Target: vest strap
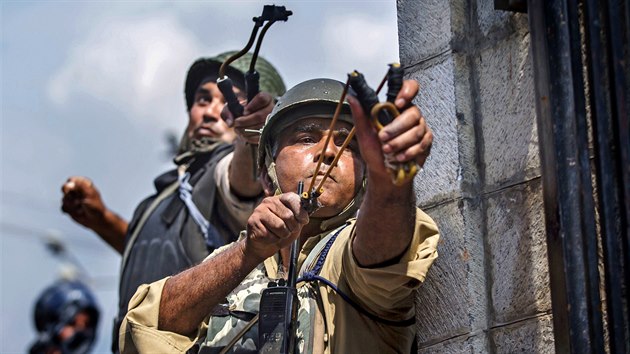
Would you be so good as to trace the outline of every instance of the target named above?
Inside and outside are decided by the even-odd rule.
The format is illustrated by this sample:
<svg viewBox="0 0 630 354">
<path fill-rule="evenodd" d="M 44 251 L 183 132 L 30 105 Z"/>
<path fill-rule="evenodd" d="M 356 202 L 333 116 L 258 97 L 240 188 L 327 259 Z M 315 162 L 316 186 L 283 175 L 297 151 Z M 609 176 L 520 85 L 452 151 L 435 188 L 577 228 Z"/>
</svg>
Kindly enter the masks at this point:
<svg viewBox="0 0 630 354">
<path fill-rule="evenodd" d="M 144 225 L 149 217 L 152 213 L 162 201 L 175 192 L 180 182 L 176 181 L 164 189 L 151 203 L 145 210 L 142 215 L 137 224 L 133 232 L 130 236 L 124 251 L 121 263 L 119 278 L 122 278 L 123 272 L 127 263 L 129 255 L 138 236 Z"/>
<path fill-rule="evenodd" d="M 187 208 L 191 217 L 198 226 L 204 238 L 207 249 L 212 250 L 221 244 L 221 239 L 217 230 L 203 215 L 194 202 L 192 196 L 193 186 L 189 183 L 190 175 L 189 171 L 184 173 L 179 175 L 178 179 L 179 183 L 179 198 L 183 201 Z"/>
</svg>

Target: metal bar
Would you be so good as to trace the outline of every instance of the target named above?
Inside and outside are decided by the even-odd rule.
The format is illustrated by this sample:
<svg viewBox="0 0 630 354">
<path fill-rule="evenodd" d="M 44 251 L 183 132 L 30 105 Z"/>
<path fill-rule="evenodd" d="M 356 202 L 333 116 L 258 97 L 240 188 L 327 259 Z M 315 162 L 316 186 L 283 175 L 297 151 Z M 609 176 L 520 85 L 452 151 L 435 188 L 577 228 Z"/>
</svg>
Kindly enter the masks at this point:
<svg viewBox="0 0 630 354">
<path fill-rule="evenodd" d="M 577 12 L 575 8 L 568 9 L 564 0 L 528 0 L 528 6 L 536 91 L 536 101 L 545 212 L 556 353 L 590 353 L 604 350 L 597 345 L 603 341 L 595 323 L 592 286 L 597 286 L 593 279 L 587 249 L 593 240 L 588 238 L 592 230 L 593 210 L 587 199 L 593 197 L 585 192 L 590 187 L 591 179 L 582 172 L 590 166 L 584 160 L 586 135 L 583 123 L 577 121 L 585 116 L 583 108 L 583 88 L 580 59 L 574 55 L 580 49 L 574 48 L 579 41 L 579 30 L 576 34 Z"/>
<path fill-rule="evenodd" d="M 622 6 L 626 9 L 621 9 L 615 14 L 623 14 L 623 19 L 615 19 L 610 22 L 618 21 L 617 25 L 622 29 L 613 28 L 612 31 L 618 32 L 622 36 L 621 43 L 615 41 L 613 45 L 622 46 L 621 50 L 617 49 L 614 59 L 615 65 L 616 75 L 625 75 L 625 80 L 620 81 L 624 86 L 617 85 L 623 92 L 617 94 L 619 104 L 623 105 L 623 108 L 618 110 L 617 123 L 617 129 L 619 133 L 621 164 L 620 168 L 623 185 L 622 210 L 626 210 L 622 215 L 623 246 L 625 247 L 624 260 L 626 275 L 625 285 L 626 297 L 626 321 L 630 320 L 630 291 L 628 288 L 630 285 L 630 116 L 630 16 L 630 1 L 625 1 Z"/>
<path fill-rule="evenodd" d="M 630 2 L 626 2 L 608 0 L 608 23 L 609 53 L 611 60 L 609 70 L 612 81 L 612 115 L 615 122 L 613 127 L 616 131 L 616 141 L 618 148 L 617 162 L 619 190 L 620 227 L 623 267 L 625 274 L 625 282 L 622 282 L 622 290 L 625 298 L 624 303 L 626 307 L 624 323 L 626 349 L 630 350 L 630 333 L 628 333 L 630 313 L 630 295 L 628 287 L 630 283 L 630 245 L 629 237 L 630 233 L 630 135 L 629 116 L 630 94 L 628 90 L 630 75 L 630 64 L 628 60 L 630 56 Z"/>
<path fill-rule="evenodd" d="M 581 21 L 578 1 L 565 1 L 567 9 L 572 68 L 573 82 L 573 91 L 575 102 L 575 120 L 576 124 L 578 152 L 580 163 L 580 177 L 582 184 L 579 190 L 581 201 L 583 229 L 583 242 L 586 272 L 587 271 L 584 285 L 587 291 L 588 311 L 589 318 L 588 322 L 592 341 L 593 351 L 597 353 L 604 353 L 604 328 L 601 307 L 598 247 L 596 219 L 591 166 L 588 141 L 588 119 L 586 109 L 586 103 L 585 78 L 583 74 L 584 63 L 582 59 L 582 52 L 583 36 L 581 36 L 580 25 Z"/>
<path fill-rule="evenodd" d="M 588 73 L 591 85 L 590 98 L 595 139 L 594 143 L 599 205 L 599 222 L 603 244 L 605 283 L 610 353 L 626 353 L 627 343 L 626 333 L 627 329 L 626 312 L 624 308 L 624 282 L 626 278 L 623 263 L 624 256 L 621 232 L 621 192 L 619 166 L 619 144 L 616 131 L 615 84 L 617 80 L 614 70 L 615 65 L 612 61 L 611 41 L 614 41 L 618 34 L 612 34 L 609 27 L 610 11 L 614 9 L 596 0 L 585 0 L 585 33 L 587 37 L 587 53 L 589 59 Z"/>
</svg>

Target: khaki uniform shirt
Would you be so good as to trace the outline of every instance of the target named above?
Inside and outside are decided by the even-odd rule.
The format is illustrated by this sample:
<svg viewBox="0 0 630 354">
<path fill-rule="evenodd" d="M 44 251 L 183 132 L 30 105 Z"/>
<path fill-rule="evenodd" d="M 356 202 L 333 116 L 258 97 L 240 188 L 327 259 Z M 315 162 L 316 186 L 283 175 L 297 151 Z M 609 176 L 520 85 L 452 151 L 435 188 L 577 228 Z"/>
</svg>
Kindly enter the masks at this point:
<svg viewBox="0 0 630 354">
<path fill-rule="evenodd" d="M 224 212 L 228 213 L 229 217 L 225 219 L 237 225 L 236 230 L 239 230 L 246 225 L 249 217 L 260 201 L 260 198 L 246 200 L 242 200 L 231 192 L 231 188 L 229 182 L 229 167 L 232 161 L 234 153 L 232 151 L 218 162 L 215 171 L 215 181 L 217 186 L 217 190 L 219 194 L 218 203 L 217 207 Z"/>
<path fill-rule="evenodd" d="M 438 230 L 435 224 L 428 215 L 417 209 L 415 231 L 410 246 L 398 263 L 378 268 L 359 267 L 354 258 L 351 245 L 355 234 L 355 219 L 350 220 L 331 247 L 320 274 L 332 282 L 369 312 L 379 317 L 393 321 L 401 321 L 415 316 L 413 292 L 424 279 L 432 263 L 437 257 Z M 399 327 L 387 325 L 371 320 L 356 310 L 329 287 L 319 282 L 311 282 L 299 289 L 300 297 L 305 293 L 318 294 L 316 304 L 317 309 L 306 331 L 310 332 L 311 339 L 298 338 L 299 352 L 325 353 L 408 353 L 414 338 L 415 326 Z M 119 338 L 121 353 L 184 353 L 195 345 L 205 346 L 211 342 L 225 345 L 232 338 L 211 337 L 228 331 L 229 327 L 240 328 L 246 324 L 234 321 L 227 327 L 224 319 L 218 327 L 219 318 L 209 315 L 193 336 L 189 337 L 157 329 L 160 299 L 166 279 L 139 288 L 129 305 L 129 311 L 122 325 Z M 243 290 L 267 282 L 261 275 L 273 279 L 278 277 L 278 256 L 268 259 L 256 268 L 227 298 L 229 307 L 234 308 L 236 299 L 243 298 Z M 309 239 L 303 246 L 298 260 L 300 267 L 310 252 L 327 233 Z M 238 310 L 253 310 L 246 308 L 247 301 L 241 301 Z M 238 344 L 246 348 L 254 343 L 242 342 Z M 214 334 L 207 336 L 209 327 Z M 301 325 L 298 334 L 305 331 Z M 301 297 L 300 306 L 306 305 Z"/>
</svg>

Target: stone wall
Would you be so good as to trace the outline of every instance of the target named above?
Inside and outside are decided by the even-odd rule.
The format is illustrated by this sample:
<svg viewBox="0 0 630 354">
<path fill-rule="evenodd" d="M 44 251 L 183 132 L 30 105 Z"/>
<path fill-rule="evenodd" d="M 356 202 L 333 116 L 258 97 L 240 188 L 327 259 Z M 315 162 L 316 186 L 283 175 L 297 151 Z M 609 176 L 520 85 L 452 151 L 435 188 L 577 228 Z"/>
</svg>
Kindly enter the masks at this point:
<svg viewBox="0 0 630 354">
<path fill-rule="evenodd" d="M 438 259 L 418 293 L 417 327 L 419 353 L 514 353 L 553 353 L 554 349 L 542 196 L 530 48 L 527 15 L 495 10 L 493 0 L 398 0 L 398 21 L 401 64 L 406 67 L 406 76 L 420 82 L 421 92 L 416 102 L 421 108 L 435 136 L 431 157 L 417 177 L 418 203 L 440 226 L 442 237 Z"/>
</svg>

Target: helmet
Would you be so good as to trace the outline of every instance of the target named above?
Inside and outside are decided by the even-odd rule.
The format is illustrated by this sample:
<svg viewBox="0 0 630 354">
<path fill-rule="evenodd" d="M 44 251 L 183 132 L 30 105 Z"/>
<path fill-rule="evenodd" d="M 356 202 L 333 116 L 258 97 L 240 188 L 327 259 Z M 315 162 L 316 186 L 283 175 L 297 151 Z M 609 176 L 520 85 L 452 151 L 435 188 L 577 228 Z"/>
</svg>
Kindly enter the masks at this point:
<svg viewBox="0 0 630 354">
<path fill-rule="evenodd" d="M 78 281 L 61 280 L 44 290 L 35 304 L 34 318 L 36 328 L 39 333 L 39 339 L 31 346 L 30 354 L 45 352 L 47 348 L 59 348 L 62 353 L 87 353 L 94 343 L 99 316 L 99 311 L 94 297 L 90 290 L 82 283 Z M 70 337 L 62 338 L 61 332 L 68 326 L 76 326 L 77 317 L 82 314 L 87 316 L 87 324 L 82 328 L 77 328 Z"/>
<path fill-rule="evenodd" d="M 306 81 L 299 84 L 289 90 L 280 98 L 267 118 L 261 132 L 258 154 L 258 164 L 260 169 L 266 167 L 269 176 L 273 182 L 277 193 L 281 193 L 275 172 L 274 151 L 274 146 L 279 134 L 287 127 L 301 119 L 316 116 L 332 118 L 344 88 L 343 82 L 331 79 L 321 78 Z M 339 215 L 323 221 L 321 225 L 322 231 L 338 225 L 356 213 L 364 192 L 362 187 L 354 198 Z M 338 119 L 354 126 L 354 122 L 348 102 L 344 100 Z M 348 93 L 352 93 L 350 87 Z"/>
<path fill-rule="evenodd" d="M 218 77 L 219 69 L 222 63 L 237 51 L 228 51 L 211 58 L 200 58 L 193 63 L 188 72 L 185 84 L 185 96 L 188 110 L 190 110 L 193 104 L 195 92 L 203 80 L 208 77 L 215 79 Z M 271 94 L 276 97 L 284 94 L 286 89 L 282 78 L 274 66 L 261 56 L 257 56 L 256 69 L 260 74 L 260 89 Z M 244 73 L 248 71 L 250 63 L 252 58 L 252 54 L 247 53 L 231 63 L 226 70 L 227 75 L 239 89 L 244 90 L 245 84 Z"/>
<path fill-rule="evenodd" d="M 267 165 L 273 161 L 273 146 L 279 132 L 299 119 L 320 115 L 332 117 L 338 104 L 344 88 L 344 84 L 336 80 L 322 78 L 309 80 L 301 83 L 292 88 L 280 98 L 267 118 L 265 123 L 261 131 L 261 135 L 259 143 L 259 150 L 258 163 L 260 167 Z M 354 125 L 352 118 L 349 104 L 345 100 L 338 119 Z"/>
</svg>

